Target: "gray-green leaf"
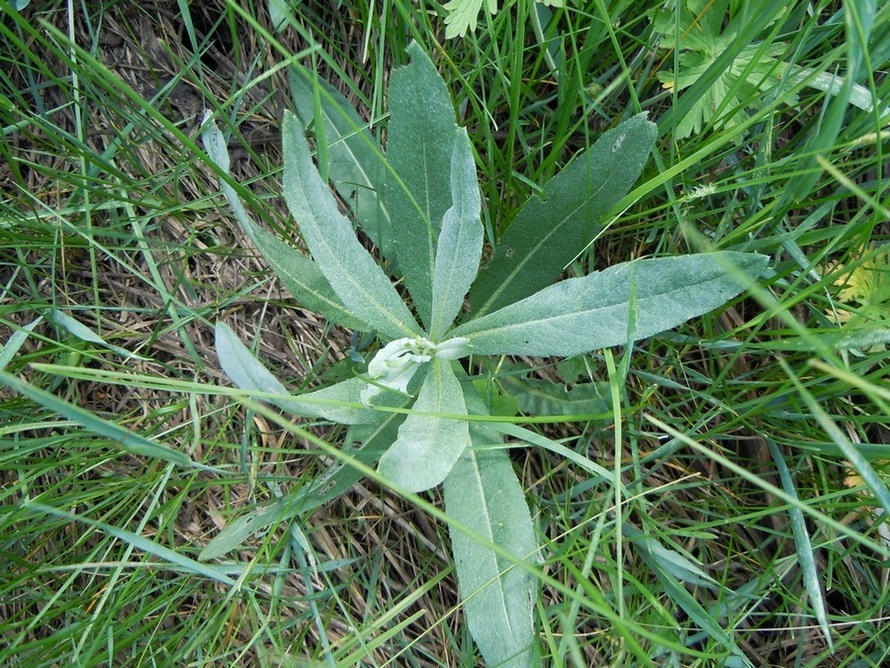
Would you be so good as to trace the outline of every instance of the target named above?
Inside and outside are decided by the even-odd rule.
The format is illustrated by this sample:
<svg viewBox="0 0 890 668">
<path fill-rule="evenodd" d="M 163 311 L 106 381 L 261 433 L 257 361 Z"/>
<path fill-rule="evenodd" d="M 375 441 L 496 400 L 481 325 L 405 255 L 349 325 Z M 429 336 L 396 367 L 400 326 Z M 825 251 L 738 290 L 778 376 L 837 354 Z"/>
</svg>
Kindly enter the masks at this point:
<svg viewBox="0 0 890 668">
<path fill-rule="evenodd" d="M 569 356 L 605 347 L 627 343 L 629 320 L 632 308 L 636 310 L 633 333 L 635 339 L 641 339 L 671 328 L 716 308 L 738 294 L 761 273 L 769 259 L 761 255 L 725 251 L 703 254 L 642 260 L 623 263 L 583 277 L 564 280 L 529 297 L 483 317 L 471 320 L 451 331 L 450 336 L 467 337 L 477 354 L 504 354 L 546 356 Z"/>
<path fill-rule="evenodd" d="M 334 291 L 353 315 L 374 329 L 391 338 L 417 335 L 421 333 L 412 315 L 394 287 L 370 254 L 362 247 L 347 219 L 339 213 L 331 192 L 322 180 L 312 161 L 308 144 L 299 120 L 292 114 L 285 112 L 283 126 L 284 173 L 283 180 L 285 199 L 315 260 Z"/>
<path fill-rule="evenodd" d="M 555 281 L 565 267 L 589 244 L 600 229 L 599 220 L 627 193 L 642 171 L 657 136 L 657 127 L 646 119 L 646 114 L 639 114 L 606 133 L 588 150 L 574 159 L 571 163 L 544 186 L 544 201 L 535 195 L 528 200 L 501 238 L 490 261 L 482 270 L 469 296 L 473 313 L 481 316 L 535 293 Z"/>
<path fill-rule="evenodd" d="M 469 429 L 467 420 L 447 416 L 458 416 L 467 414 L 463 392 L 449 361 L 433 358 L 413 408 L 416 413 L 410 413 L 399 430 L 397 439 L 390 449 L 381 457 L 378 468 L 379 472 L 397 486 L 411 492 L 421 492 L 436 486 L 444 480 L 469 443 Z"/>
<path fill-rule="evenodd" d="M 369 423 L 377 419 L 377 412 L 362 405 L 360 396 L 367 383 L 359 378 L 352 378 L 319 390 L 292 397 L 284 385 L 255 358 L 249 349 L 244 346 L 230 327 L 221 321 L 216 324 L 215 347 L 221 366 L 235 385 L 246 391 L 267 393 L 261 399 L 293 414 L 311 417 L 318 417 L 345 424 Z"/>
<path fill-rule="evenodd" d="M 356 112 L 342 95 L 328 83 L 321 79 L 313 80 L 301 70 L 292 67 L 290 80 L 291 94 L 297 112 L 305 127 L 315 118 L 316 126 L 323 124 L 323 134 L 327 144 L 328 174 L 339 195 L 349 204 L 355 221 L 387 259 L 394 259 L 395 253 L 390 215 L 382 200 L 382 192 L 386 179 L 386 164 L 380 147 Z M 314 86 L 318 86 L 319 108 L 315 104 Z"/>
<path fill-rule="evenodd" d="M 385 190 L 385 201 L 391 215 L 399 265 L 416 308 L 425 326 L 429 326 L 432 309 L 432 286 L 437 238 L 442 219 L 451 204 L 451 190 L 448 176 L 451 166 L 453 139 L 456 128 L 454 107 L 444 83 L 432 62 L 417 43 L 412 42 L 407 49 L 412 63 L 393 71 L 389 91 L 390 122 L 388 127 L 387 156 L 391 171 Z"/>
<path fill-rule="evenodd" d="M 252 221 L 234 188 L 222 180 L 220 186 L 240 224 L 294 298 L 304 307 L 320 313 L 330 321 L 354 329 L 369 329 L 368 325 L 352 317 L 332 288 L 316 263 L 290 246 L 285 242 L 266 231 Z M 208 155 L 224 173 L 229 174 L 230 160 L 224 138 L 208 112 L 205 116 L 202 139 Z"/>
<path fill-rule="evenodd" d="M 437 341 L 447 330 L 461 310 L 466 295 L 476 276 L 483 246 L 483 229 L 480 217 L 481 205 L 476 169 L 468 136 L 465 129 L 461 128 L 455 134 L 451 164 L 451 192 L 453 204 L 444 215 L 437 246 L 433 284 L 432 317 L 429 331 L 432 340 Z"/>
<path fill-rule="evenodd" d="M 444 495 L 447 514 L 456 522 L 450 528 L 453 555 L 464 609 L 470 630 L 488 665 L 501 667 L 530 668 L 533 664 L 535 635 L 533 621 L 533 608 L 537 590 L 536 579 L 528 572 L 462 532 L 459 527 L 469 529 L 514 555 L 517 560 L 536 560 L 537 543 L 527 503 L 508 456 L 503 450 L 472 447 L 465 451 L 444 482 Z M 474 447 L 502 441 L 500 435 L 475 424 L 471 431 Z"/>
</svg>

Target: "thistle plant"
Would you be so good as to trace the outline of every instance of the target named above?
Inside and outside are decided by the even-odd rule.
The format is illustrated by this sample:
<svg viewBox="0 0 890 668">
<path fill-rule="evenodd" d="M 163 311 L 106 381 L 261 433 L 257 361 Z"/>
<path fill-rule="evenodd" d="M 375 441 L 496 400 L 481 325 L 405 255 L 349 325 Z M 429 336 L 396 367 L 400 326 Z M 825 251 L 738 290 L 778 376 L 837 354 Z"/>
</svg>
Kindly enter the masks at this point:
<svg viewBox="0 0 890 668">
<path fill-rule="evenodd" d="M 651 336 L 718 307 L 741 292 L 767 265 L 764 256 L 727 251 L 626 262 L 592 274 L 556 281 L 573 258 L 589 244 L 601 220 L 629 190 L 643 168 L 656 138 L 655 126 L 639 114 L 610 131 L 544 186 L 545 202 L 533 195 L 499 239 L 489 239 L 494 249 L 480 271 L 484 245 L 483 212 L 472 149 L 466 130 L 456 125 L 453 104 L 429 57 L 415 44 L 408 48 L 413 62 L 391 74 L 386 155 L 351 109 L 329 86 L 295 70 L 292 82 L 297 113 L 285 113 L 282 128 L 284 156 L 283 194 L 312 259 L 253 223 L 227 179 L 221 185 L 242 226 L 297 300 L 337 324 L 363 332 L 375 332 L 382 345 L 360 374 L 319 390 L 294 396 L 253 356 L 224 322 L 217 323 L 216 346 L 222 367 L 237 386 L 290 413 L 351 425 L 348 440 L 361 444 L 347 454 L 366 463 L 375 463 L 381 478 L 397 492 L 421 493 L 443 483 L 455 566 L 469 628 L 488 665 L 529 666 L 535 662 L 536 643 L 533 610 L 537 594 L 535 567 L 540 551 L 525 494 L 503 445 L 504 436 L 469 372 L 489 356 L 569 357 Z M 349 488 L 360 476 L 349 464 L 338 464 L 313 485 L 233 523 L 203 551 L 203 558 L 215 558 L 236 546 L 259 527 L 313 509 Z M 208 153 L 223 174 L 229 170 L 224 139 L 210 119 L 206 119 L 204 141 Z M 354 226 L 360 228 L 377 247 L 377 259 L 358 240 Z M 340 213 L 330 186 L 352 207 L 349 218 Z M 315 165 L 305 126 L 313 128 L 320 165 Z M 410 306 L 392 281 L 399 278 Z"/>
</svg>

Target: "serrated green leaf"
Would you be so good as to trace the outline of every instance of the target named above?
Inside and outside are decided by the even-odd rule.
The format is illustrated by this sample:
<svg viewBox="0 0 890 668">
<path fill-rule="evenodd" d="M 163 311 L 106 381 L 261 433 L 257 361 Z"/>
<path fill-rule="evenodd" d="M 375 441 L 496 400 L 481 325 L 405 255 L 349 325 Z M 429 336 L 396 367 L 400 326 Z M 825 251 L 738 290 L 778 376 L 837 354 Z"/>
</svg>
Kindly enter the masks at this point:
<svg viewBox="0 0 890 668">
<path fill-rule="evenodd" d="M 469 529 L 522 560 L 535 560 L 538 547 L 528 505 L 509 458 L 503 450 L 471 447 L 465 451 L 443 483 L 446 511 L 455 524 L 449 526 L 453 553 L 463 607 L 471 633 L 488 665 L 527 668 L 533 665 L 535 636 L 533 621 L 533 607 L 537 592 L 537 583 L 532 575 L 462 532 L 461 527 Z M 501 442 L 501 436 L 475 423 L 471 430 L 474 446 Z"/>
<path fill-rule="evenodd" d="M 656 126 L 645 119 L 645 114 L 639 114 L 606 133 L 589 149 L 579 156 L 545 185 L 543 201 L 535 194 L 527 201 L 500 240 L 489 263 L 481 271 L 469 295 L 473 314 L 481 316 L 535 293 L 553 282 L 562 272 L 565 266 L 589 244 L 600 229 L 598 222 L 630 189 L 647 161 L 657 135 Z"/>
<path fill-rule="evenodd" d="M 273 269 L 292 296 L 303 306 L 319 313 L 332 322 L 352 329 L 369 329 L 368 325 L 353 317 L 333 290 L 316 263 L 253 222 L 233 187 L 224 181 L 220 181 L 221 188 L 239 223 Z M 230 162 L 227 148 L 224 138 L 208 112 L 205 116 L 202 140 L 208 155 L 224 173 L 229 174 Z"/>
<path fill-rule="evenodd" d="M 760 0 L 759 2 L 747 4 L 745 15 L 737 15 L 728 26 L 719 30 L 716 36 L 706 37 L 693 21 L 691 31 L 682 18 L 679 27 L 684 40 L 688 39 L 693 35 L 697 36 L 694 41 L 688 43 L 703 50 L 711 48 L 717 49 L 707 56 L 707 67 L 696 80 L 672 106 L 670 110 L 658 119 L 659 133 L 663 134 L 672 132 L 677 133 L 677 127 L 690 123 L 686 119 L 700 103 L 703 96 L 709 95 L 718 80 L 724 77 L 742 51 L 756 42 L 759 35 L 787 9 L 785 4 Z M 679 45 L 675 40 L 668 40 L 665 46 L 675 50 Z M 719 23 L 725 15 L 715 11 L 712 18 Z"/>
<path fill-rule="evenodd" d="M 321 178 L 312 161 L 308 144 L 300 121 L 291 113 L 285 112 L 282 130 L 283 134 L 284 168 L 283 183 L 285 199 L 309 249 L 331 287 L 352 314 L 370 327 L 391 338 L 420 335 L 420 330 L 412 315 L 394 287 L 370 254 L 362 247 L 347 219 L 339 213 L 331 192 Z"/>
<path fill-rule="evenodd" d="M 381 196 L 386 179 L 386 165 L 381 149 L 357 113 L 340 93 L 324 80 L 311 78 L 303 71 L 292 67 L 290 79 L 291 94 L 297 113 L 306 128 L 313 119 L 316 125 L 323 123 L 325 140 L 327 144 L 328 175 L 340 197 L 349 204 L 355 221 L 379 249 L 384 258 L 394 261 L 395 253 L 391 219 Z M 318 94 L 320 106 L 316 108 L 314 86 L 319 88 Z"/>
<path fill-rule="evenodd" d="M 429 330 L 431 339 L 436 342 L 447 330 L 462 309 L 465 297 L 477 274 L 483 243 L 483 229 L 480 217 L 481 205 L 476 169 L 468 136 L 465 129 L 461 128 L 455 134 L 451 164 L 451 195 L 453 204 L 444 215 L 437 246 L 432 292 L 432 316 Z"/>
<path fill-rule="evenodd" d="M 426 327 L 430 325 L 432 309 L 432 282 L 434 274 L 436 244 L 443 216 L 452 204 L 449 175 L 451 167 L 453 139 L 456 129 L 454 107 L 444 83 L 432 62 L 417 43 L 412 42 L 407 49 L 412 63 L 393 71 L 388 95 L 390 114 L 386 154 L 391 170 L 384 193 L 386 204 L 391 215 L 398 262 L 418 314 Z"/>
<path fill-rule="evenodd" d="M 396 485 L 410 492 L 422 492 L 435 486 L 443 481 L 469 443 L 469 429 L 467 420 L 444 416 L 466 415 L 466 407 L 462 390 L 449 361 L 433 358 L 413 407 L 414 413 L 409 414 L 399 431 L 398 438 L 381 458 L 378 471 Z"/>
<path fill-rule="evenodd" d="M 356 424 L 374 422 L 378 414 L 372 409 L 364 406 L 361 401 L 361 392 L 369 385 L 359 378 L 352 378 L 320 390 L 292 396 L 281 382 L 259 362 L 241 342 L 229 326 L 220 321 L 216 326 L 215 347 L 222 368 L 233 382 L 241 389 L 252 392 L 260 392 L 268 395 L 259 398 L 293 414 L 330 420 L 344 424 Z"/>
<path fill-rule="evenodd" d="M 468 338 L 475 353 L 547 356 L 569 356 L 605 347 L 627 343 L 628 321 L 630 315 L 632 283 L 635 291 L 634 305 L 637 310 L 634 333 L 637 340 L 671 328 L 720 306 L 739 293 L 765 269 L 768 258 L 760 255 L 725 251 L 705 254 L 641 260 L 620 264 L 584 277 L 565 280 L 491 314 L 469 321 L 451 331 L 450 336 Z"/>
</svg>

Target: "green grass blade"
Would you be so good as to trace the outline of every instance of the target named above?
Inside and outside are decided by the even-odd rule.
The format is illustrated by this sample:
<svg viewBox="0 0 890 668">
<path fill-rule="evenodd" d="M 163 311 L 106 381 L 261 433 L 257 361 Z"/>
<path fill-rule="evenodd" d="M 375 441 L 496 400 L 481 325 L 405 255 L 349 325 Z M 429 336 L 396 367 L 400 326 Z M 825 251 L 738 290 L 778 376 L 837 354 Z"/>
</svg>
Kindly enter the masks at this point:
<svg viewBox="0 0 890 668">
<path fill-rule="evenodd" d="M 34 320 L 17 330 L 11 335 L 9 339 L 0 349 L 0 371 L 2 371 L 16 355 L 29 336 L 33 331 L 43 320 L 43 316 L 39 316 Z"/>
<path fill-rule="evenodd" d="M 820 582 L 819 570 L 815 562 L 813 547 L 803 514 L 799 508 L 794 505 L 790 505 L 788 511 L 794 537 L 795 549 L 803 574 L 803 579 L 814 615 L 828 645 L 832 647 L 832 639 L 827 616 L 825 599 Z M 788 495 L 800 503 L 796 487 L 784 458 L 773 440 L 767 440 L 769 449 L 777 469 L 782 487 Z"/>
<path fill-rule="evenodd" d="M 195 462 L 185 454 L 162 445 L 98 416 L 91 412 L 62 400 L 49 393 L 5 372 L 0 372 L 0 383 L 4 384 L 19 393 L 29 398 L 47 409 L 79 424 L 91 432 L 110 439 L 120 444 L 125 450 L 134 454 L 160 459 L 179 465 L 204 469 L 209 468 Z"/>
<path fill-rule="evenodd" d="M 845 458 L 849 461 L 852 467 L 860 476 L 883 510 L 885 516 L 890 517 L 890 494 L 886 482 L 882 480 L 866 458 L 835 423 L 793 372 L 784 359 L 778 359 L 786 373 L 791 379 L 812 415 L 843 453 Z"/>
<path fill-rule="evenodd" d="M 335 462 L 325 473 L 317 477 L 309 484 L 297 488 L 285 497 L 240 516 L 231 522 L 202 549 L 198 559 L 205 560 L 216 559 L 242 547 L 247 540 L 258 532 L 270 526 L 297 516 L 308 516 L 321 506 L 334 500 L 346 492 L 362 479 L 364 473 L 350 462 L 357 461 L 369 467 L 373 465 L 379 457 L 393 442 L 397 436 L 397 430 L 404 419 L 404 415 L 395 413 L 379 414 L 380 420 L 377 424 L 359 426 L 363 433 L 350 432 L 347 442 L 360 442 L 358 449 L 340 450 L 344 455 L 343 460 Z"/>
<path fill-rule="evenodd" d="M 93 520 L 80 515 L 35 502 L 28 502 L 22 507 L 33 512 L 40 512 L 67 519 L 73 522 L 86 524 L 115 537 L 133 547 L 182 569 L 202 576 L 208 579 L 236 589 L 242 588 L 241 584 L 218 569 L 185 556 L 179 552 L 170 549 L 136 533 L 110 525 L 106 523 Z"/>
</svg>

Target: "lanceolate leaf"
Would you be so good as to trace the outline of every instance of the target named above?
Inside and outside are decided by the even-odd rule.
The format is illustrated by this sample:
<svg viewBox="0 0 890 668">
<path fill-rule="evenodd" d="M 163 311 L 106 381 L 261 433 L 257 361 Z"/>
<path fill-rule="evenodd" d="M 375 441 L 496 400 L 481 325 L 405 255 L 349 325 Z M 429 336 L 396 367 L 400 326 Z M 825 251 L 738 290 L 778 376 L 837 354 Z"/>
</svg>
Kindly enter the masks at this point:
<svg viewBox="0 0 890 668">
<path fill-rule="evenodd" d="M 463 526 L 514 555 L 517 560 L 536 560 L 537 542 L 527 503 L 508 456 L 503 450 L 479 447 L 501 442 L 501 435 L 476 424 L 470 429 L 474 445 L 465 451 L 444 482 L 444 495 L 447 514 L 456 522 L 450 528 L 452 548 L 463 606 L 471 633 L 489 666 L 529 668 L 533 665 L 534 645 L 533 605 L 537 594 L 536 579 L 528 572 L 461 531 Z"/>
<path fill-rule="evenodd" d="M 449 361 L 433 358 L 417 398 L 412 408 L 416 413 L 409 414 L 398 433 L 398 438 L 392 446 L 381 458 L 378 470 L 394 484 L 412 492 L 420 492 L 441 484 L 469 443 L 468 421 L 448 416 L 466 415 L 466 406 L 461 388 Z"/>
<path fill-rule="evenodd" d="M 736 295 L 766 267 L 766 256 L 725 251 L 705 254 L 642 260 L 619 264 L 584 277 L 565 280 L 491 314 L 470 321 L 452 330 L 450 335 L 468 338 L 475 353 L 547 356 L 570 356 L 604 347 L 626 343 L 631 305 L 631 284 L 635 290 L 636 321 L 634 331 L 637 340 L 671 328 L 720 306 Z"/>
<path fill-rule="evenodd" d="M 296 415 L 322 418 L 346 424 L 369 423 L 379 418 L 377 412 L 362 405 L 360 396 L 367 383 L 359 378 L 352 378 L 323 389 L 292 397 L 283 384 L 263 366 L 241 342 L 231 328 L 222 321 L 216 324 L 216 351 L 222 367 L 231 380 L 240 388 L 248 391 L 268 393 L 277 396 L 265 396 L 260 398 Z"/>
<path fill-rule="evenodd" d="M 465 129 L 461 128 L 456 132 L 451 163 L 451 189 L 453 205 L 445 214 L 437 247 L 433 285 L 432 318 L 429 337 L 435 342 L 446 331 L 462 308 L 465 297 L 476 276 L 483 246 L 483 229 L 480 218 L 481 204 L 475 165 L 469 140 Z"/>
<path fill-rule="evenodd" d="M 345 327 L 365 331 L 373 328 L 370 325 L 354 317 L 333 290 L 321 270 L 318 264 L 292 247 L 286 242 L 248 220 L 242 224 L 246 232 L 289 292 L 303 307 L 318 312 L 331 322 Z"/>
<path fill-rule="evenodd" d="M 432 309 L 432 285 L 437 238 L 444 214 L 451 205 L 450 173 L 453 141 L 456 125 L 453 104 L 444 83 L 429 58 L 418 44 L 412 42 L 408 48 L 412 63 L 393 71 L 389 91 L 390 120 L 388 128 L 387 157 L 391 170 L 385 191 L 385 202 L 391 214 L 398 261 L 408 290 L 425 326 L 429 326 Z"/>
<path fill-rule="evenodd" d="M 369 253 L 361 246 L 348 220 L 340 214 L 332 195 L 313 164 L 302 126 L 296 117 L 286 111 L 283 124 L 284 173 L 283 180 L 285 198 L 292 213 L 314 258 L 333 289 L 354 316 L 390 338 L 417 335 L 420 331 L 410 312 L 389 280 Z"/>
<path fill-rule="evenodd" d="M 351 316 L 322 273 L 317 264 L 291 247 L 285 242 L 266 231 L 252 221 L 234 188 L 222 180 L 221 187 L 240 224 L 291 294 L 302 306 L 320 313 L 332 322 L 354 329 L 369 329 L 367 325 Z M 229 156 L 223 135 L 207 113 L 204 120 L 203 143 L 210 158 L 228 175 L 230 165 Z"/>
<path fill-rule="evenodd" d="M 489 263 L 482 269 L 470 295 L 472 313 L 481 316 L 535 293 L 555 281 L 568 263 L 590 243 L 600 228 L 599 221 L 629 190 L 641 173 L 657 136 L 656 126 L 646 120 L 645 114 L 639 114 L 606 133 L 590 148 L 549 181 L 544 188 L 544 201 L 536 195 L 530 198 L 501 238 Z"/>
<path fill-rule="evenodd" d="M 322 133 L 327 144 L 328 174 L 339 195 L 350 204 L 355 221 L 379 249 L 385 258 L 394 259 L 394 245 L 389 213 L 382 201 L 382 191 L 386 178 L 386 167 L 381 149 L 358 115 L 345 98 L 329 84 L 321 79 L 313 80 L 302 71 L 292 68 L 290 80 L 291 93 L 297 113 L 306 127 L 315 118 L 316 125 L 323 124 L 323 133 L 316 132 L 317 138 Z M 318 87 L 319 108 L 315 104 L 314 86 Z"/>
</svg>

